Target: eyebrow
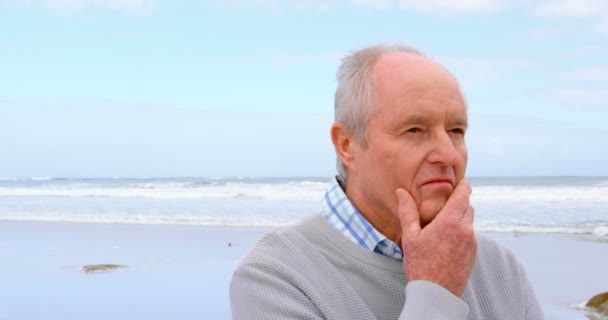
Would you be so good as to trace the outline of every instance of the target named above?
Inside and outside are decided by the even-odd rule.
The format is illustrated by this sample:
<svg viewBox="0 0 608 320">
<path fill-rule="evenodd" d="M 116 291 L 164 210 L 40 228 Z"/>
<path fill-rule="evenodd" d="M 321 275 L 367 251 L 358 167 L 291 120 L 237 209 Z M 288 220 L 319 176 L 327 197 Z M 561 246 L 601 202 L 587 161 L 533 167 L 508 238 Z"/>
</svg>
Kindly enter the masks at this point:
<svg viewBox="0 0 608 320">
<path fill-rule="evenodd" d="M 468 119 L 465 117 L 458 117 L 453 121 L 449 122 L 451 125 L 462 126 L 466 128 L 467 126 L 468 128 Z"/>
<path fill-rule="evenodd" d="M 427 123 L 429 121 L 425 117 L 417 115 L 413 115 L 398 123 L 398 126 L 401 127 L 412 125 L 422 125 Z M 468 127 L 468 121 L 466 117 L 458 117 L 452 121 L 449 121 L 449 124 L 459 126 Z"/>
<path fill-rule="evenodd" d="M 427 123 L 429 121 L 424 117 L 416 115 L 413 115 L 400 122 L 399 121 L 399 126 L 402 127 L 410 125 L 423 124 Z"/>
</svg>

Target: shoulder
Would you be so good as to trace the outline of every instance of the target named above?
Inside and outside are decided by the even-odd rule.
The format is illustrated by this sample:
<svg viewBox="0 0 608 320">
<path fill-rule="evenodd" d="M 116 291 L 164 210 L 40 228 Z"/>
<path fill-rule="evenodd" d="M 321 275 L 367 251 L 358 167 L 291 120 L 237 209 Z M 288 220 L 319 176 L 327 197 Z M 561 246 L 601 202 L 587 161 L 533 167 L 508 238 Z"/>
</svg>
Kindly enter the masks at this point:
<svg viewBox="0 0 608 320">
<path fill-rule="evenodd" d="M 486 315 L 479 318 L 505 318 L 506 314 L 508 319 L 543 319 L 542 312 L 530 283 L 523 265 L 511 250 L 484 235 L 477 234 L 478 250 L 475 264 L 469 285 L 465 291 L 465 300 L 471 301 L 471 305 L 475 305 L 473 312 Z"/>
<path fill-rule="evenodd" d="M 512 251 L 487 236 L 478 233 L 476 236 L 478 244 L 478 248 L 475 266 L 473 276 L 477 278 L 482 278 L 486 280 L 490 280 L 496 283 L 503 282 L 513 283 L 515 281 L 522 281 L 527 277 L 523 265 Z"/>
<path fill-rule="evenodd" d="M 302 313 L 302 318 L 313 318 L 318 317 L 318 310 L 306 293 L 315 292 L 311 280 L 320 277 L 315 271 L 315 254 L 312 242 L 316 236 L 308 230 L 310 222 L 306 220 L 295 225 L 275 230 L 262 237 L 248 255 L 240 262 L 233 275 L 230 287 L 230 297 L 234 319 L 285 319 L 296 310 Z"/>
<path fill-rule="evenodd" d="M 315 223 L 318 223 L 317 219 L 311 217 L 303 220 L 294 225 L 277 229 L 263 236 L 245 258 L 239 264 L 235 274 L 248 270 L 255 269 L 276 275 L 277 269 L 281 268 L 284 270 L 302 266 L 319 248 L 318 231 L 315 230 Z"/>
<path fill-rule="evenodd" d="M 516 267 L 520 264 L 514 253 L 509 249 L 500 244 L 494 240 L 483 234 L 477 233 L 476 237 L 478 244 L 478 260 L 480 259 L 484 262 L 494 264 L 506 264 L 507 266 Z"/>
<path fill-rule="evenodd" d="M 271 257 L 277 255 L 288 254 L 292 254 L 296 251 L 306 250 L 312 242 L 318 242 L 314 239 L 319 236 L 315 230 L 316 216 L 311 216 L 293 225 L 276 229 L 263 236 L 257 243 L 247 258 L 260 256 L 267 257 Z"/>
</svg>

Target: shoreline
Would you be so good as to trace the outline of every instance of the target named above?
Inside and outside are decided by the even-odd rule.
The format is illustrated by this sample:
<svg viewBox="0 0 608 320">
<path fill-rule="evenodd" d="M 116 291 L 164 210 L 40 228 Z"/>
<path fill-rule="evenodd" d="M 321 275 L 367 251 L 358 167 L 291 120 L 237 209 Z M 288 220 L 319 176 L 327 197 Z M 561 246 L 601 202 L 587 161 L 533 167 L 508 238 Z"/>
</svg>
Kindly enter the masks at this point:
<svg viewBox="0 0 608 320">
<path fill-rule="evenodd" d="M 83 225 L 132 226 L 153 226 L 205 228 L 219 228 L 243 230 L 263 230 L 267 232 L 294 224 L 298 222 L 298 219 L 287 225 L 279 225 L 275 226 L 265 225 L 253 226 L 249 225 L 219 224 L 211 224 L 184 222 L 185 223 L 164 222 L 160 223 L 156 222 L 121 222 L 99 221 L 95 222 L 89 221 L 77 221 L 26 219 L 4 219 L 0 218 L 0 223 L 30 224 Z M 490 235 L 494 234 L 499 235 L 510 235 L 514 237 L 539 236 L 545 236 L 570 237 L 582 241 L 608 243 L 608 235 L 604 236 L 602 235 L 598 236 L 591 233 L 557 232 L 517 231 L 519 230 L 512 231 L 480 230 L 475 232 L 486 235 Z"/>
</svg>

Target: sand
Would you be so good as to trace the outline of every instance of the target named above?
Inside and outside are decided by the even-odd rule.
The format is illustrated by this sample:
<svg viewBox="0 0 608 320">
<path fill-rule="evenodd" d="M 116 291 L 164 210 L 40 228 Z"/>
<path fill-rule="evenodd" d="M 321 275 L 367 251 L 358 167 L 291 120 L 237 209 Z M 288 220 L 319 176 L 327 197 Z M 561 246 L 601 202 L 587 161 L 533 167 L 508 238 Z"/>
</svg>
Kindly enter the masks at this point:
<svg viewBox="0 0 608 320">
<path fill-rule="evenodd" d="M 0 319 L 230 319 L 228 288 L 231 276 L 238 262 L 269 229 L 224 227 L 151 225 L 13 222 L 2 221 L 0 225 Z M 582 311 L 574 308 L 599 292 L 608 291 L 608 243 L 566 235 L 552 235 L 495 233 L 488 235 L 513 250 L 525 265 L 548 319 L 587 319 Z M 83 267 L 103 264 L 120 266 L 85 273 Z"/>
</svg>

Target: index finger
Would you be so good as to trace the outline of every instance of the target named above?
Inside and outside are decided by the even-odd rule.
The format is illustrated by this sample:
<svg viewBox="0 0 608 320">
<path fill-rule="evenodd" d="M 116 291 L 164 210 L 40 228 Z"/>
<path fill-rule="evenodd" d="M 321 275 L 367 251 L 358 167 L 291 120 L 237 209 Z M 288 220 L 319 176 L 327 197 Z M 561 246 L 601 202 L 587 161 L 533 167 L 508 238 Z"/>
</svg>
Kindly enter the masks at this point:
<svg viewBox="0 0 608 320">
<path fill-rule="evenodd" d="M 400 222 L 403 235 L 412 235 L 418 233 L 421 229 L 420 222 L 420 218 L 418 210 L 416 203 L 409 193 L 405 190 L 401 188 L 397 188 L 395 192 L 397 197 L 398 203 L 398 215 Z"/>
</svg>

